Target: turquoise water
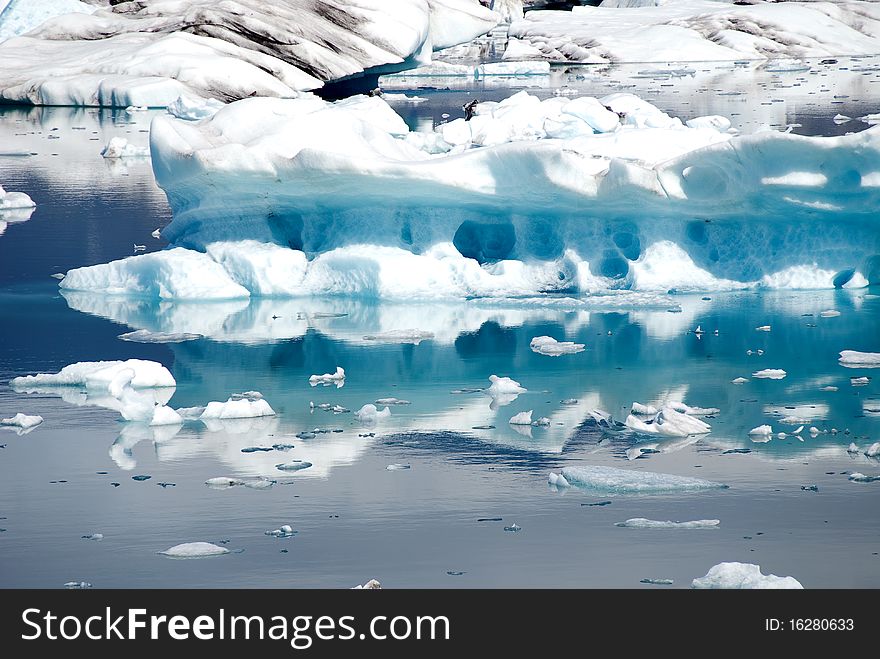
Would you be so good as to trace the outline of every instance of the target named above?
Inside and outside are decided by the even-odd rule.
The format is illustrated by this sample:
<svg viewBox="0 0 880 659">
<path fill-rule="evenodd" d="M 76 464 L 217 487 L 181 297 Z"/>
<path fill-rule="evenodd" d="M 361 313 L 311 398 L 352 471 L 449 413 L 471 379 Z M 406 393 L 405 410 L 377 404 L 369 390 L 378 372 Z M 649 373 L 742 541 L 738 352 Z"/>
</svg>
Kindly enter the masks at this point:
<svg viewBox="0 0 880 659">
<path fill-rule="evenodd" d="M 150 114 L 54 109 L 0 111 L 0 183 L 33 196 L 38 208 L 28 221 L 8 224 L 0 240 L 0 415 L 41 414 L 46 421 L 27 435 L 0 428 L 0 587 L 56 587 L 82 580 L 100 587 L 349 587 L 375 577 L 387 587 L 645 587 L 640 578 L 670 578 L 681 588 L 722 560 L 758 563 L 766 573 L 795 576 L 807 587 L 877 587 L 880 583 L 880 483 L 851 483 L 849 473 L 880 474 L 880 461 L 846 450 L 852 441 L 863 451 L 880 437 L 878 371 L 838 365 L 839 350 L 880 351 L 880 291 L 748 292 L 674 296 L 679 309 L 541 307 L 483 302 L 407 305 L 341 299 L 244 301 L 213 304 L 163 304 L 79 294 L 60 295 L 51 273 L 131 255 L 135 242 L 152 251 L 165 245 L 148 234 L 170 218 L 146 160 L 110 166 L 97 155 L 112 134 L 145 144 Z M 203 405 L 241 391 L 260 390 L 279 415 L 272 419 L 155 429 L 119 422 L 118 415 L 71 391 L 23 394 L 7 385 L 15 375 L 55 371 L 72 362 L 136 357 L 162 362 L 177 380 L 172 407 Z M 549 488 L 546 475 L 565 466 L 587 464 L 700 477 L 730 485 L 725 490 L 636 496 Z M 632 403 L 665 400 L 720 409 L 707 436 L 656 443 L 628 432 L 602 432 L 588 413 L 598 408 L 623 421 Z M 385 396 L 406 399 L 385 422 L 365 427 L 352 416 L 312 409 L 309 402 L 337 404 L 352 411 Z M 172 545 L 204 539 L 241 552 L 203 561 L 174 561 L 156 554 Z M 717 530 L 650 531 L 614 527 L 632 516 L 663 520 L 721 519 Z M 137 344 L 116 338 L 133 329 L 201 334 L 203 338 L 176 344 Z M 513 377 L 529 390 L 504 406 L 483 392 L 491 374 Z M 529 340 L 544 335 L 585 344 L 583 353 L 553 357 L 535 354 Z M 203 481 L 216 476 L 281 479 L 269 489 L 210 490 Z M 434 334 L 417 345 L 380 343 L 363 337 L 414 326 Z M 523 435 L 507 423 L 514 414 L 529 410 L 552 421 Z M 308 376 L 333 371 L 338 364 L 347 370 L 344 387 L 310 387 Z M 747 431 L 766 422 L 789 435 L 759 444 Z M 821 433 L 795 436 L 783 416 L 800 416 Z M 295 458 L 314 463 L 301 473 L 281 474 L 274 466 Z M 783 380 L 754 379 L 750 374 L 766 367 L 786 370 Z M 263 535 L 285 523 L 299 532 L 286 540 Z M 241 451 L 281 443 L 295 445 L 290 451 Z M 299 439 L 296 434 L 316 428 L 342 430 Z M 458 108 L 435 100 L 431 112 Z M 850 377 L 872 377 L 864 386 L 852 386 Z M 101 542 L 81 538 L 102 532 Z"/>
</svg>

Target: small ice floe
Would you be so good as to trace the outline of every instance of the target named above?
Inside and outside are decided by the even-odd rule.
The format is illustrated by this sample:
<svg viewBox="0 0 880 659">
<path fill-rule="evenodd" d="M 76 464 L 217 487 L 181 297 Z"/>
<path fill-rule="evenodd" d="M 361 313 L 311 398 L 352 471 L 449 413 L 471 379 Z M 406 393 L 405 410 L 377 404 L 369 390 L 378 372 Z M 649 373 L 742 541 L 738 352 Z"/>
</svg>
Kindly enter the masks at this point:
<svg viewBox="0 0 880 659">
<path fill-rule="evenodd" d="M 595 465 L 566 467 L 562 469 L 561 476 L 568 484 L 582 488 L 617 493 L 655 493 L 679 491 L 684 492 L 712 489 L 726 489 L 728 485 L 702 479 L 660 473 L 621 469 L 613 467 Z M 561 487 L 560 474 L 550 473 L 548 483 Z"/>
<path fill-rule="evenodd" d="M 82 539 L 100 541 L 104 539 L 104 535 L 100 533 L 94 533 L 90 534 L 81 536 Z"/>
<path fill-rule="evenodd" d="M 779 422 L 786 425 L 800 425 L 802 430 L 804 423 L 809 422 L 809 419 L 792 415 L 782 417 Z"/>
<path fill-rule="evenodd" d="M 113 137 L 100 153 L 105 159 L 130 158 L 146 158 L 150 156 L 150 152 L 149 147 L 145 146 L 141 147 L 129 143 L 127 139 L 120 137 Z"/>
<path fill-rule="evenodd" d="M 787 374 L 783 369 L 764 369 L 754 372 L 752 375 L 753 377 L 761 379 L 770 379 L 777 380 L 785 378 Z"/>
<path fill-rule="evenodd" d="M 146 250 L 146 245 L 140 245 L 135 243 L 133 246 L 133 251 L 136 252 L 142 252 Z"/>
<path fill-rule="evenodd" d="M 79 386 L 94 390 L 107 389 L 121 371 L 132 370 L 135 374 L 129 385 L 135 388 L 173 387 L 177 384 L 168 369 L 156 362 L 134 359 L 123 361 L 79 362 L 63 367 L 59 373 L 30 375 L 14 378 L 10 383 L 16 390 L 32 391 L 40 387 L 69 386 Z"/>
<path fill-rule="evenodd" d="M 52 273 L 54 274 L 50 275 L 51 277 L 57 280 L 62 280 L 66 277 L 66 273 Z"/>
<path fill-rule="evenodd" d="M 388 406 L 389 405 L 407 405 L 412 404 L 407 400 L 399 399 L 392 397 L 387 398 L 381 398 L 376 400 L 375 403 L 377 406 L 382 405 Z"/>
<path fill-rule="evenodd" d="M 314 439 L 317 435 L 313 432 L 307 431 L 303 431 L 296 434 L 295 436 L 300 439 Z"/>
<path fill-rule="evenodd" d="M 579 400 L 574 398 L 567 398 L 569 399 L 564 399 L 560 401 L 560 405 L 571 406 L 577 405 L 579 404 Z"/>
<path fill-rule="evenodd" d="M 494 374 L 489 377 L 491 384 L 487 391 L 491 396 L 500 396 L 517 395 L 525 392 L 528 390 L 521 386 L 520 383 L 508 377 L 500 377 Z"/>
<path fill-rule="evenodd" d="M 839 353 L 839 361 L 840 365 L 848 367 L 880 367 L 880 353 L 863 352 L 851 350 L 844 350 Z"/>
<path fill-rule="evenodd" d="M 814 426 L 811 426 L 808 431 L 810 435 L 814 438 L 820 434 L 820 433 L 819 429 Z"/>
<path fill-rule="evenodd" d="M 313 387 L 319 385 L 329 386 L 334 384 L 338 388 L 344 387 L 345 377 L 345 370 L 337 365 L 336 370 L 333 374 L 326 373 L 322 375 L 311 375 L 309 379 L 309 384 Z"/>
<path fill-rule="evenodd" d="M 24 193 L 18 192 L 6 192 L 0 185 L 0 211 L 32 209 L 36 206 L 30 196 Z"/>
<path fill-rule="evenodd" d="M 811 485 L 802 485 L 801 488 L 802 491 L 807 491 L 818 492 L 819 490 L 818 486 L 814 484 L 809 484 Z"/>
<path fill-rule="evenodd" d="M 759 326 L 755 328 L 757 331 L 770 332 L 771 330 L 771 326 L 769 325 L 762 325 L 764 326 Z"/>
<path fill-rule="evenodd" d="M 723 562 L 712 567 L 704 577 L 695 578 L 692 583 L 692 587 L 696 589 L 803 589 L 802 585 L 795 579 L 789 576 L 783 577 L 762 574 L 759 565 L 734 562 Z"/>
<path fill-rule="evenodd" d="M 640 583 L 655 585 L 671 585 L 675 582 L 671 579 L 665 578 L 644 578 L 640 580 Z"/>
<path fill-rule="evenodd" d="M 711 431 L 711 426 L 703 421 L 686 413 L 680 412 L 670 406 L 665 406 L 653 416 L 646 420 L 631 413 L 624 422 L 625 426 L 639 433 L 653 435 L 661 435 L 671 437 L 682 437 L 705 434 Z"/>
<path fill-rule="evenodd" d="M 832 119 L 833 123 L 840 125 L 852 121 L 852 118 L 838 113 Z"/>
<path fill-rule="evenodd" d="M 863 474 L 859 472 L 854 472 L 849 475 L 848 480 L 853 482 L 862 483 L 869 483 L 873 482 L 880 481 L 880 475 L 876 475 L 870 476 Z"/>
<path fill-rule="evenodd" d="M 376 405 L 372 404 L 366 404 L 359 409 L 355 414 L 355 418 L 362 423 L 375 423 L 384 419 L 390 418 L 392 414 L 390 408 L 386 406 L 383 410 L 379 411 Z"/>
<path fill-rule="evenodd" d="M 518 532 L 523 528 L 514 522 L 513 524 L 509 526 L 505 526 L 503 530 L 506 532 Z"/>
<path fill-rule="evenodd" d="M 161 239 L 161 229 L 158 228 L 151 232 L 151 236 L 156 239 Z"/>
<path fill-rule="evenodd" d="M 720 520 L 716 519 L 711 519 L 687 521 L 666 521 L 654 520 L 643 518 L 632 518 L 622 522 L 618 522 L 614 525 L 618 527 L 648 529 L 713 529 L 720 527 Z"/>
<path fill-rule="evenodd" d="M 570 487 L 570 485 L 566 478 L 561 474 L 550 472 L 548 477 L 548 481 L 549 485 L 559 488 L 565 488 Z"/>
<path fill-rule="evenodd" d="M 126 107 L 125 112 L 129 114 L 144 112 L 148 110 L 148 106 L 129 105 L 131 106 Z"/>
<path fill-rule="evenodd" d="M 880 113 L 869 113 L 871 114 L 864 115 L 858 118 L 862 122 L 874 125 L 880 123 Z"/>
<path fill-rule="evenodd" d="M 362 585 L 357 585 L 351 589 L 383 589 L 379 581 L 375 579 L 371 579 Z"/>
<path fill-rule="evenodd" d="M 411 465 L 407 464 L 398 463 L 394 463 L 386 466 L 386 470 L 390 471 L 403 470 L 407 470 L 411 469 Z"/>
<path fill-rule="evenodd" d="M 213 489 L 226 489 L 245 484 L 241 479 L 239 479 L 228 477 L 214 477 L 205 481 L 205 485 Z"/>
<path fill-rule="evenodd" d="M 295 460 L 287 463 L 276 464 L 275 468 L 282 471 L 294 472 L 307 469 L 313 466 L 310 462 L 299 460 Z"/>
<path fill-rule="evenodd" d="M 534 427 L 546 427 L 551 424 L 551 420 L 547 417 L 540 417 L 532 422 L 531 425 Z"/>
<path fill-rule="evenodd" d="M 176 545 L 158 553 L 173 558 L 180 558 L 184 559 L 209 557 L 222 555 L 230 553 L 230 550 L 215 544 L 206 542 L 190 542 Z"/>
<path fill-rule="evenodd" d="M 871 378 L 867 376 L 863 376 L 859 377 L 854 377 L 850 378 L 851 386 L 865 386 L 870 384 Z"/>
<path fill-rule="evenodd" d="M 880 442 L 874 442 L 864 453 L 865 456 L 873 458 L 876 457 L 880 457 Z"/>
<path fill-rule="evenodd" d="M 836 386 L 829 385 L 820 388 L 820 391 L 827 392 L 834 392 L 838 391 L 838 387 Z"/>
<path fill-rule="evenodd" d="M 854 443 L 850 443 L 850 444 L 847 449 L 847 453 L 852 454 L 856 454 L 860 453 L 860 450 L 858 446 Z"/>
<path fill-rule="evenodd" d="M 265 399 L 259 398 L 255 399 L 230 397 L 227 401 L 222 403 L 215 401 L 209 402 L 198 418 L 203 421 L 208 420 L 216 420 L 258 418 L 268 416 L 276 416 L 274 411 Z"/>
<path fill-rule="evenodd" d="M 284 525 L 276 529 L 264 531 L 264 534 L 268 536 L 272 536 L 276 538 L 285 538 L 292 537 L 298 533 L 289 525 Z"/>
<path fill-rule="evenodd" d="M 510 425 L 530 426 L 532 423 L 532 410 L 528 410 L 530 411 L 521 412 L 517 414 L 510 418 L 509 423 Z"/>
<path fill-rule="evenodd" d="M 80 581 L 81 582 L 71 581 L 72 582 L 67 582 L 63 585 L 67 589 L 85 589 L 92 588 L 92 584 L 88 582 Z"/>
<path fill-rule="evenodd" d="M 757 354 L 758 356 L 762 356 L 764 354 L 764 350 L 762 349 L 753 350 L 749 349 L 746 352 L 747 355 L 750 356 Z"/>
<path fill-rule="evenodd" d="M 547 336 L 541 336 L 532 338 L 530 345 L 531 350 L 538 354 L 557 357 L 562 355 L 579 353 L 585 350 L 585 344 L 581 344 L 572 342 L 559 342 L 554 338 Z"/>
<path fill-rule="evenodd" d="M 631 414 L 635 415 L 644 416 L 652 416 L 656 415 L 659 411 L 656 407 L 649 405 L 642 404 L 637 402 L 633 402 L 631 409 Z"/>
<path fill-rule="evenodd" d="M 279 481 L 275 479 L 271 479 L 263 477 L 258 477 L 256 478 L 250 478 L 242 481 L 242 483 L 247 489 L 262 490 L 269 490 Z"/>
<path fill-rule="evenodd" d="M 742 377 L 737 377 L 731 381 L 732 384 L 739 385 L 749 382 L 749 379 Z"/>
<path fill-rule="evenodd" d="M 409 344 L 418 345 L 423 341 L 433 339 L 435 335 L 431 332 L 414 329 L 405 329 L 401 330 L 391 330 L 370 335 L 365 335 L 363 339 L 369 341 L 384 343 Z"/>
<path fill-rule="evenodd" d="M 116 337 L 120 340 L 139 343 L 178 343 L 195 340 L 203 338 L 202 334 L 184 333 L 177 333 L 155 332 L 144 329 L 121 334 Z"/>
<path fill-rule="evenodd" d="M 819 316 L 823 318 L 831 318 L 840 316 L 842 314 L 836 310 L 826 310 L 819 313 Z"/>
<path fill-rule="evenodd" d="M 702 331 L 701 325 L 698 325 L 694 331 L 693 329 L 693 333 L 699 337 L 704 334 L 706 333 L 703 329 Z"/>
<path fill-rule="evenodd" d="M 25 430 L 30 429 L 35 427 L 43 422 L 43 417 L 38 415 L 28 415 L 21 413 L 16 413 L 14 416 L 0 419 L 0 425 L 15 427 Z"/>
</svg>

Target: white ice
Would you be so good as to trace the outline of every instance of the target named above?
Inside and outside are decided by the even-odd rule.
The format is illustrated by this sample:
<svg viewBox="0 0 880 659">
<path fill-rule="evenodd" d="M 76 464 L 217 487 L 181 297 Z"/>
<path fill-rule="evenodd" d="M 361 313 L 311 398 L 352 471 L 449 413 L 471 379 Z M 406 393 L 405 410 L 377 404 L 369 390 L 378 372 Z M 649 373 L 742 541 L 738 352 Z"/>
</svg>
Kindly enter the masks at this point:
<svg viewBox="0 0 880 659">
<path fill-rule="evenodd" d="M 109 159 L 124 158 L 148 158 L 150 154 L 149 147 L 145 146 L 137 146 L 129 142 L 126 138 L 115 136 L 109 142 L 101 152 L 102 157 Z"/>
<path fill-rule="evenodd" d="M 532 410 L 528 411 L 520 412 L 515 415 L 511 417 L 508 423 L 515 426 L 532 426 Z"/>
<path fill-rule="evenodd" d="M 75 386 L 93 389 L 107 389 L 120 372 L 129 369 L 135 372 L 130 385 L 135 388 L 172 387 L 177 385 L 169 370 L 157 362 L 135 359 L 123 361 L 78 362 L 64 367 L 60 372 L 53 374 L 41 374 L 16 377 L 9 383 L 16 389 L 26 390 L 32 387 Z"/>
<path fill-rule="evenodd" d="M 395 343 L 419 345 L 423 340 L 429 340 L 434 338 L 434 333 L 432 332 L 415 329 L 401 329 L 399 330 L 392 330 L 364 336 L 364 340 L 380 343 Z"/>
<path fill-rule="evenodd" d="M 585 349 L 585 345 L 577 343 L 564 341 L 561 342 L 552 337 L 546 336 L 533 337 L 530 343 L 531 351 L 548 356 L 559 356 L 567 354 L 573 354 L 581 352 Z"/>
<path fill-rule="evenodd" d="M 520 383 L 508 377 L 500 377 L 493 374 L 488 377 L 491 384 L 487 390 L 488 393 L 494 397 L 498 396 L 517 395 L 525 392 L 528 390 L 521 386 Z"/>
<path fill-rule="evenodd" d="M 265 399 L 260 398 L 256 399 L 243 398 L 237 399 L 231 398 L 224 402 L 210 401 L 199 416 L 200 420 L 214 420 L 237 419 L 256 418 L 276 415 L 274 411 Z"/>
<path fill-rule="evenodd" d="M 344 385 L 345 379 L 345 370 L 341 367 L 337 366 L 334 373 L 327 373 L 320 375 L 314 374 L 309 377 L 309 383 L 311 386 L 335 384 L 336 388 L 340 388 Z"/>
<path fill-rule="evenodd" d="M 727 488 L 724 484 L 701 479 L 660 473 L 621 469 L 613 467 L 592 465 L 588 466 L 563 467 L 561 474 L 570 485 L 607 492 L 624 494 L 635 493 L 655 493 L 696 491 L 710 489 Z M 555 485 L 559 485 L 558 475 L 551 473 L 550 482 L 554 482 L 552 476 L 556 476 Z"/>
<path fill-rule="evenodd" d="M 647 529 L 711 529 L 718 528 L 720 524 L 720 520 L 714 519 L 709 519 L 689 521 L 662 521 L 643 518 L 632 518 L 622 522 L 615 523 L 615 526 L 621 527 Z"/>
<path fill-rule="evenodd" d="M 176 545 L 158 553 L 174 558 L 201 558 L 228 554 L 229 550 L 216 544 L 205 542 L 191 542 Z"/>
<path fill-rule="evenodd" d="M 787 374 L 785 370 L 779 369 L 764 369 L 751 373 L 753 377 L 761 379 L 770 379 L 777 380 L 785 378 Z"/>
<path fill-rule="evenodd" d="M 390 408 L 386 406 L 381 411 L 373 404 L 364 404 L 355 414 L 355 418 L 362 423 L 367 424 L 372 424 L 391 417 L 391 412 Z"/>
<path fill-rule="evenodd" d="M 712 567 L 704 577 L 695 578 L 692 583 L 692 588 L 703 589 L 802 589 L 803 585 L 791 576 L 783 577 L 762 574 L 758 565 L 735 562 L 723 562 Z"/>
<path fill-rule="evenodd" d="M 35 203 L 27 194 L 19 192 L 7 192 L 0 185 L 0 220 L 4 220 L 4 211 L 10 211 L 31 209 L 35 207 Z"/>
<path fill-rule="evenodd" d="M 664 406 L 650 418 L 646 420 L 631 413 L 623 423 L 629 428 L 641 434 L 656 435 L 671 437 L 681 437 L 704 434 L 711 432 L 711 426 L 703 421 L 689 414 L 678 411 L 671 406 Z"/>
<path fill-rule="evenodd" d="M 375 579 L 370 579 L 370 580 L 361 585 L 357 585 L 351 589 L 382 589 L 381 585 L 379 581 Z"/>
<path fill-rule="evenodd" d="M 0 419 L 0 425 L 17 427 L 23 429 L 29 429 L 35 427 L 43 422 L 43 417 L 38 415 L 28 415 L 21 413 L 16 413 L 15 415 L 9 418 L 4 418 Z"/>
<path fill-rule="evenodd" d="M 880 367 L 880 353 L 861 352 L 852 350 L 844 350 L 840 352 L 839 362 L 842 366 L 860 368 L 871 367 Z"/>
</svg>

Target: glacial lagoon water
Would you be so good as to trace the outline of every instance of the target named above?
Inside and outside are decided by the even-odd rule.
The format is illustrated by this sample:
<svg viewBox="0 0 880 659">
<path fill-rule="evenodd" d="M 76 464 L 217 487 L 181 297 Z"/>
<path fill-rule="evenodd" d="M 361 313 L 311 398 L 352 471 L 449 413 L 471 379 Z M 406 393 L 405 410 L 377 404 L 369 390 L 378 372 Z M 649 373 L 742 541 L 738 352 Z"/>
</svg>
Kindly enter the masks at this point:
<svg viewBox="0 0 880 659">
<path fill-rule="evenodd" d="M 6 189 L 27 192 L 38 205 L 30 220 L 7 224 L 0 240 L 0 415 L 40 414 L 46 421 L 25 435 L 0 427 L 0 586 L 53 588 L 81 580 L 99 587 L 350 587 L 376 577 L 386 587 L 670 587 L 639 583 L 643 579 L 670 579 L 681 588 L 722 560 L 758 563 L 765 573 L 794 576 L 806 587 L 877 587 L 880 583 L 880 483 L 850 482 L 850 473 L 880 474 L 880 462 L 861 453 L 880 438 L 880 393 L 876 369 L 841 367 L 839 350 L 880 351 L 880 290 L 850 290 L 711 293 L 673 296 L 674 305 L 630 306 L 470 302 L 408 305 L 339 298 L 171 304 L 71 293 L 61 296 L 51 274 L 132 254 L 135 243 L 154 251 L 166 245 L 149 234 L 171 217 L 146 160 L 104 162 L 99 151 L 116 134 L 145 145 L 151 112 L 5 108 L 0 111 L 0 179 Z M 623 83 L 673 114 L 687 114 L 678 97 L 700 106 L 698 114 L 738 112 L 743 131 L 765 123 L 816 135 L 865 129 L 866 123 L 835 124 L 830 117 L 877 112 L 876 70 L 869 61 L 841 62 L 817 70 L 813 88 L 797 82 L 808 73 L 714 71 L 711 86 L 697 75 L 646 76 L 637 70 L 598 78 L 589 69 L 549 80 L 517 79 L 475 88 L 471 82 L 402 81 L 387 88 L 430 99 L 401 112 L 413 126 L 457 116 L 468 93 L 500 98 L 522 87 L 546 96 L 567 85 L 586 91 Z M 169 367 L 177 382 L 170 405 L 187 408 L 248 390 L 260 391 L 278 413 L 278 418 L 154 428 L 120 422 L 117 412 L 93 405 L 78 390 L 24 394 L 7 384 L 16 375 L 56 371 L 71 362 L 129 358 L 153 359 Z M 550 488 L 547 473 L 578 465 L 600 465 L 702 478 L 728 485 L 727 489 L 642 495 Z M 709 435 L 657 442 L 625 431 L 602 431 L 588 413 L 601 408 L 622 422 L 632 404 L 668 401 L 718 408 Z M 309 405 L 328 403 L 352 410 L 389 396 L 410 401 L 374 426 Z M 181 542 L 217 542 L 235 552 L 202 560 L 175 561 L 157 553 Z M 718 529 L 648 529 L 616 527 L 614 523 L 641 517 L 656 520 L 720 519 Z M 551 358 L 531 351 L 530 339 L 544 335 L 585 344 L 584 352 Z M 167 344 L 124 342 L 117 335 L 136 330 L 200 334 L 202 338 Z M 484 392 L 490 374 L 512 377 L 529 390 L 511 401 L 496 401 Z M 417 344 L 379 342 L 366 337 L 407 326 L 434 334 Z M 217 476 L 278 481 L 269 488 L 209 489 L 204 481 Z M 309 386 L 309 375 L 332 372 L 337 365 L 346 369 L 345 386 Z M 507 420 L 528 409 L 551 420 L 547 427 L 512 427 Z M 313 463 L 301 472 L 279 472 L 274 466 L 297 459 Z M 749 430 L 764 423 L 787 437 L 749 437 Z M 787 371 L 782 380 L 752 378 L 752 373 L 768 367 Z M 289 538 L 264 535 L 286 523 L 297 532 Z M 260 451 L 275 444 L 291 444 L 293 449 Z M 314 428 L 340 431 L 297 436 Z M 867 385 L 853 386 L 853 377 L 869 377 Z M 740 95 L 718 95 L 724 85 Z"/>
</svg>

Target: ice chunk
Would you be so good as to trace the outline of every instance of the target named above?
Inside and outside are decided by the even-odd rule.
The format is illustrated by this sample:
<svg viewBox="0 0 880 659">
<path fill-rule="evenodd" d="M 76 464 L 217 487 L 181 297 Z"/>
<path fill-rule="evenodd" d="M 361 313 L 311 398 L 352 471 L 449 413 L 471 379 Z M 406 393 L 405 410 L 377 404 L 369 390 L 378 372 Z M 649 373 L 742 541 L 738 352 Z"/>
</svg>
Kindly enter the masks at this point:
<svg viewBox="0 0 880 659">
<path fill-rule="evenodd" d="M 218 545 L 206 542 L 191 542 L 176 545 L 158 553 L 174 558 L 199 558 L 217 556 L 230 553 L 228 549 Z"/>
<path fill-rule="evenodd" d="M 868 476 L 859 472 L 854 472 L 849 475 L 848 480 L 859 483 L 868 483 L 873 482 L 880 481 L 880 475 Z"/>
<path fill-rule="evenodd" d="M 298 533 L 289 525 L 283 525 L 275 530 L 265 531 L 265 535 L 272 536 L 278 538 L 285 538 L 292 537 Z"/>
<path fill-rule="evenodd" d="M 82 539 L 93 540 L 95 541 L 99 541 L 104 539 L 104 535 L 100 533 L 93 533 L 86 535 L 82 536 Z"/>
<path fill-rule="evenodd" d="M 514 425 L 523 425 L 527 426 L 532 424 L 532 410 L 528 410 L 530 411 L 521 412 L 517 414 L 510 418 L 509 424 Z"/>
<path fill-rule="evenodd" d="M 631 528 L 652 529 L 711 529 L 718 528 L 720 524 L 720 520 L 714 519 L 709 519 L 689 521 L 684 522 L 678 521 L 662 521 L 643 518 L 632 518 L 622 522 L 617 522 L 614 526 Z"/>
<path fill-rule="evenodd" d="M 63 586 L 67 589 L 85 589 L 92 588 L 92 583 L 82 581 L 80 582 L 70 581 L 72 582 L 66 582 Z"/>
<path fill-rule="evenodd" d="M 731 381 L 731 383 L 736 384 L 738 385 L 747 383 L 749 380 L 746 378 L 742 377 L 738 377 Z"/>
<path fill-rule="evenodd" d="M 310 375 L 309 382 L 311 386 L 335 384 L 338 389 L 344 386 L 345 376 L 345 370 L 337 365 L 335 373 L 326 373 L 322 375 Z"/>
<path fill-rule="evenodd" d="M 386 466 L 386 470 L 392 471 L 399 470 L 406 470 L 411 469 L 411 465 L 407 464 L 398 463 L 394 463 Z"/>
<path fill-rule="evenodd" d="M 704 577 L 693 579 L 692 587 L 699 589 L 803 589 L 802 585 L 791 576 L 781 577 L 774 575 L 765 575 L 761 573 L 759 565 L 734 562 L 725 562 L 713 566 Z"/>
<path fill-rule="evenodd" d="M 495 396 L 511 395 L 523 393 L 528 390 L 521 386 L 520 383 L 508 377 L 500 377 L 494 374 L 489 376 L 489 380 L 491 384 L 487 391 L 490 395 Z"/>
<path fill-rule="evenodd" d="M 532 339 L 530 343 L 531 350 L 539 354 L 550 356 L 560 356 L 566 354 L 573 354 L 581 352 L 585 349 L 585 345 L 572 342 L 560 342 L 553 338 L 548 336 L 540 336 Z"/>
<path fill-rule="evenodd" d="M 777 380 L 785 378 L 787 374 L 785 370 L 779 369 L 763 369 L 753 373 L 752 376 L 756 378 L 763 379 L 772 379 Z"/>
<path fill-rule="evenodd" d="M 375 401 L 375 405 L 379 406 L 398 405 L 407 405 L 412 404 L 407 400 L 399 399 L 392 397 L 387 398 L 380 398 Z"/>
<path fill-rule="evenodd" d="M 357 585 L 351 589 L 382 589 L 381 585 L 379 581 L 375 579 L 371 579 L 362 585 Z"/>
<path fill-rule="evenodd" d="M 3 212 L 8 211 L 24 209 L 31 209 L 35 207 L 35 203 L 27 194 L 19 192 L 6 192 L 0 185 L 0 220 L 4 220 Z"/>
<path fill-rule="evenodd" d="M 551 471 L 548 478 L 549 485 L 561 488 L 566 487 L 570 487 L 570 485 L 566 478 L 561 474 L 557 474 Z"/>
<path fill-rule="evenodd" d="M 355 418 L 362 423 L 369 424 L 375 423 L 381 420 L 386 419 L 391 417 L 391 412 L 390 408 L 386 406 L 383 410 L 379 411 L 375 404 L 365 404 L 355 414 Z"/>
<path fill-rule="evenodd" d="M 656 585 L 671 585 L 675 582 L 671 579 L 665 578 L 644 578 L 639 581 L 642 583 Z"/>
<path fill-rule="evenodd" d="M 861 368 L 868 367 L 880 367 L 880 353 L 861 352 L 850 350 L 845 350 L 840 352 L 839 363 L 844 366 L 849 367 L 857 367 Z"/>
<path fill-rule="evenodd" d="M 534 427 L 546 427 L 550 425 L 551 421 L 549 417 L 540 417 L 532 422 L 531 425 Z"/>
<path fill-rule="evenodd" d="M 854 443 L 850 443 L 850 444 L 847 449 L 847 452 L 851 454 L 858 454 L 860 451 L 859 447 Z"/>
<path fill-rule="evenodd" d="M 869 384 L 872 378 L 865 376 L 860 377 L 851 377 L 850 380 L 852 386 L 864 386 Z"/>
<path fill-rule="evenodd" d="M 651 418 L 645 420 L 633 414 L 629 415 L 624 423 L 629 428 L 639 433 L 675 437 L 705 434 L 711 431 L 711 426 L 703 421 L 685 413 L 677 411 L 672 406 L 665 406 Z"/>
<path fill-rule="evenodd" d="M 659 411 L 657 408 L 651 405 L 645 405 L 637 402 L 633 402 L 631 409 L 631 414 L 635 415 L 644 416 L 655 416 Z"/>
<path fill-rule="evenodd" d="M 0 425 L 7 426 L 14 426 L 23 429 L 29 429 L 35 427 L 43 422 L 43 417 L 38 415 L 26 415 L 22 413 L 16 413 L 13 417 L 0 419 Z"/>
<path fill-rule="evenodd" d="M 204 421 L 209 420 L 240 419 L 274 416 L 275 412 L 267 402 L 261 398 L 252 400 L 247 398 L 239 399 L 230 398 L 225 402 L 210 401 L 198 418 Z"/>
<path fill-rule="evenodd" d="M 569 484 L 582 488 L 623 494 L 636 493 L 644 493 L 685 492 L 729 487 L 721 483 L 695 478 L 660 473 L 629 470 L 597 465 L 564 467 L 561 474 Z"/>
<path fill-rule="evenodd" d="M 203 338 L 201 334 L 188 333 L 182 332 L 156 332 L 144 329 L 138 330 L 118 335 L 118 339 L 125 341 L 141 343 L 178 343 L 195 340 Z"/>
<path fill-rule="evenodd" d="M 880 442 L 875 442 L 864 452 L 867 457 L 880 457 Z"/>
<path fill-rule="evenodd" d="M 125 158 L 148 158 L 150 155 L 149 147 L 143 146 L 136 146 L 128 142 L 127 139 L 118 136 L 112 138 L 101 152 L 102 157 L 110 159 Z"/>
<path fill-rule="evenodd" d="M 292 472 L 304 470 L 313 466 L 313 464 L 307 461 L 295 460 L 288 463 L 275 464 L 276 469 Z"/>
<path fill-rule="evenodd" d="M 77 386 L 92 389 L 107 389 L 112 381 L 122 371 L 131 369 L 135 373 L 130 383 L 133 388 L 173 387 L 177 384 L 168 369 L 156 362 L 136 359 L 122 361 L 79 362 L 64 367 L 58 374 L 39 374 L 13 378 L 11 384 L 14 388 L 24 390 L 36 387 L 69 386 Z"/>
<path fill-rule="evenodd" d="M 243 484 L 243 480 L 229 477 L 214 477 L 205 481 L 205 485 L 213 489 L 226 489 Z"/>
<path fill-rule="evenodd" d="M 386 343 L 398 343 L 419 345 L 424 340 L 429 340 L 434 338 L 434 333 L 415 329 L 404 329 L 402 330 L 391 330 L 371 335 L 363 336 L 364 340 Z"/>
<path fill-rule="evenodd" d="M 841 315 L 839 311 L 835 310 L 826 310 L 819 313 L 819 316 L 823 318 L 830 318 L 837 317 Z"/>
</svg>

